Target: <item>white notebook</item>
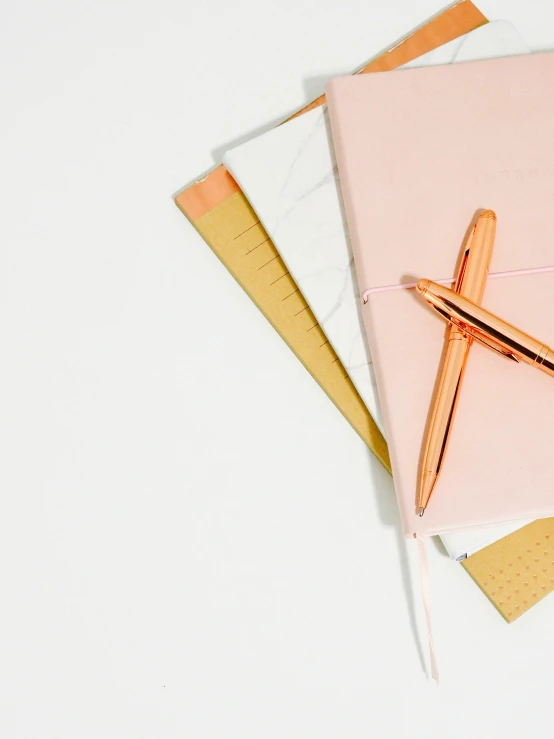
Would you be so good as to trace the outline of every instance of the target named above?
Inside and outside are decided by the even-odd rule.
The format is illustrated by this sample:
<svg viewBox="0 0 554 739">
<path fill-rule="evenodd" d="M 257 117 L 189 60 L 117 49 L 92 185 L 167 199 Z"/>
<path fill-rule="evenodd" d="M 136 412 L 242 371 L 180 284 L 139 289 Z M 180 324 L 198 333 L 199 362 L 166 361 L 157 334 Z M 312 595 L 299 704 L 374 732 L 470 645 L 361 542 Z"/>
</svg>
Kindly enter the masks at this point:
<svg viewBox="0 0 554 739">
<path fill-rule="evenodd" d="M 359 311 L 360 302 L 352 255 L 348 241 L 326 107 L 322 106 L 274 129 L 226 153 L 223 161 L 241 187 L 276 246 L 281 256 L 375 421 L 383 430 L 371 360 Z M 492 22 L 409 63 L 405 67 L 429 66 L 528 53 L 528 49 L 514 27 L 506 21 Z M 459 559 L 469 555 L 515 530 L 527 522 L 509 526 L 495 527 L 441 537 L 450 556 Z"/>
</svg>

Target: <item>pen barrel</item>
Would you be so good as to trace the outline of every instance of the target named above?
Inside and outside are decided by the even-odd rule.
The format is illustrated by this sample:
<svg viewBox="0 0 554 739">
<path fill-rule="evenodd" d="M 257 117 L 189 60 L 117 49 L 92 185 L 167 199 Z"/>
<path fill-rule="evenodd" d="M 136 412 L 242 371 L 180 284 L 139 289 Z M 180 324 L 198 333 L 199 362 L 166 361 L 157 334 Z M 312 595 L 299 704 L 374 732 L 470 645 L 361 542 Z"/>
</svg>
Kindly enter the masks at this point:
<svg viewBox="0 0 554 739">
<path fill-rule="evenodd" d="M 485 339 L 492 340 L 506 353 L 511 353 L 521 361 L 533 365 L 554 377 L 554 354 L 550 348 L 542 342 L 497 316 L 477 306 L 474 309 L 470 303 L 471 312 L 468 327 L 474 326 L 477 338 L 480 334 Z M 469 311 L 464 310 L 460 312 L 461 320 L 468 317 Z"/>
<path fill-rule="evenodd" d="M 533 337 L 464 297 L 441 285 L 427 280 L 421 280 L 418 284 L 418 292 L 446 319 L 463 331 L 503 354 L 535 366 L 554 377 L 554 350 Z"/>
<path fill-rule="evenodd" d="M 418 506 L 420 513 L 425 509 L 432 494 L 444 460 L 459 397 L 468 353 L 472 340 L 463 329 L 451 324 L 443 363 L 430 413 L 419 475 Z M 478 303 L 482 300 L 486 284 L 494 244 L 496 229 L 496 214 L 490 210 L 484 210 L 479 216 L 466 240 L 458 270 L 455 291 Z"/>
<path fill-rule="evenodd" d="M 443 462 L 451 431 L 453 419 L 456 411 L 471 340 L 456 328 L 452 327 L 435 393 L 428 422 L 428 431 L 421 461 L 421 468 L 419 478 L 418 501 L 418 507 L 425 508 L 431 496 Z"/>
</svg>

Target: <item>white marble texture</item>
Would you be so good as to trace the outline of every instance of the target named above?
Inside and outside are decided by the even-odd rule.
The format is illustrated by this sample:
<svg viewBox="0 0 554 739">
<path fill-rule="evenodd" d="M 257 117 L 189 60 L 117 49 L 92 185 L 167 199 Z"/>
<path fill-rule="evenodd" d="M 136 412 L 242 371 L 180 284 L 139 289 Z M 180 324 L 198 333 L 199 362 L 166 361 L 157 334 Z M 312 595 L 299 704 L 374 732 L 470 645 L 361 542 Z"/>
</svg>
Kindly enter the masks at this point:
<svg viewBox="0 0 554 739">
<path fill-rule="evenodd" d="M 223 161 L 241 186 L 266 229 L 369 410 L 382 430 L 381 416 L 378 406 L 376 389 L 367 346 L 358 310 L 359 296 L 352 257 L 347 240 L 334 158 L 330 143 L 326 106 L 308 113 L 226 154 Z"/>
<path fill-rule="evenodd" d="M 224 163 L 238 182 L 274 243 L 378 426 L 383 430 L 374 375 L 360 312 L 360 296 L 344 216 L 326 106 L 322 106 L 268 132 L 226 153 Z M 525 53 L 529 50 L 512 24 L 496 20 L 411 62 L 406 67 L 429 66 Z M 456 534 L 446 544 L 452 557 L 456 558 L 467 552 L 463 534 Z M 471 550 L 475 550 L 505 535 L 505 528 L 500 532 L 496 528 L 483 531 L 483 544 L 476 543 L 473 531 Z"/>
</svg>

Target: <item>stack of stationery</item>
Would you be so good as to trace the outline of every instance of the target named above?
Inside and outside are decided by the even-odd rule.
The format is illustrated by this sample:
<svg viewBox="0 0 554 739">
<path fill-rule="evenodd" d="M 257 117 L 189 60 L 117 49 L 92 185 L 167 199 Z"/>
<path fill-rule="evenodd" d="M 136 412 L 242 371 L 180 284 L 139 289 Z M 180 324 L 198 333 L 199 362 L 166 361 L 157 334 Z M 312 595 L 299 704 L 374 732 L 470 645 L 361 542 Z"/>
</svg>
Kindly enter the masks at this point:
<svg viewBox="0 0 554 739">
<path fill-rule="evenodd" d="M 554 343 L 554 325 L 540 295 L 547 295 L 554 279 L 549 243 L 554 227 L 548 209 L 553 169 L 548 157 L 548 134 L 554 116 L 547 92 L 554 78 L 554 54 L 532 55 L 510 23 L 487 21 L 469 0 L 461 0 L 360 71 L 381 73 L 334 79 L 328 87 L 329 113 L 322 97 L 277 128 L 225 154 L 224 164 L 176 197 L 179 206 L 383 464 L 392 471 L 406 535 L 440 534 L 450 555 L 458 560 L 509 622 L 554 588 L 554 518 L 554 500 L 548 489 L 548 395 L 550 377 L 523 363 L 537 346 L 511 325 Z M 412 285 L 423 277 L 430 281 L 420 284 L 420 296 Z M 432 281 L 453 278 L 445 287 Z M 500 356 L 514 354 L 521 364 Z"/>
</svg>

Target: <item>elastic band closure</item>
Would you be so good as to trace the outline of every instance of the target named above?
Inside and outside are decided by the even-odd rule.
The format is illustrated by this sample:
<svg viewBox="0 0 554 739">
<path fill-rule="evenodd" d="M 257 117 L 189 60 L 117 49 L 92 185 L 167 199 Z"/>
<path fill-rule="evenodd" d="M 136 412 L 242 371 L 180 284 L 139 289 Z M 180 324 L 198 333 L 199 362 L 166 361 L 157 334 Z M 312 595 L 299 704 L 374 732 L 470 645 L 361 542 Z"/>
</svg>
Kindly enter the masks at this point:
<svg viewBox="0 0 554 739">
<path fill-rule="evenodd" d="M 431 677 L 439 684 L 439 675 L 433 636 L 431 618 L 430 585 L 429 568 L 425 540 L 420 536 L 416 534 L 416 538 L 419 555 L 420 567 L 421 589 L 426 621 L 429 648 Z"/>
<path fill-rule="evenodd" d="M 488 279 L 492 279 L 516 276 L 523 276 L 543 273 L 554 272 L 554 266 L 536 268 L 492 273 L 488 274 Z M 366 304 L 370 295 L 376 293 L 385 292 L 408 289 L 415 289 L 417 282 L 412 283 L 401 283 L 392 285 L 382 286 L 366 289 L 363 293 L 363 303 Z M 434 280 L 437 284 L 448 285 L 456 282 L 456 278 L 452 277 L 450 278 Z"/>
</svg>

